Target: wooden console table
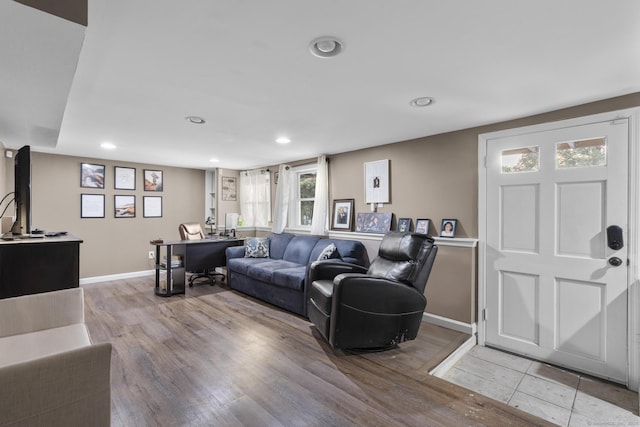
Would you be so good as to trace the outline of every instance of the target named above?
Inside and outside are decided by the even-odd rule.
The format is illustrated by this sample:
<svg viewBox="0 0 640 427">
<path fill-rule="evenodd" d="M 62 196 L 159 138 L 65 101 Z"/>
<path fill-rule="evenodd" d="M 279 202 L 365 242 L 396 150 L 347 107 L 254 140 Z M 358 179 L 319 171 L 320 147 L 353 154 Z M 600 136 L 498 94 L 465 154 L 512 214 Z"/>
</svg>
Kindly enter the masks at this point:
<svg viewBox="0 0 640 427">
<path fill-rule="evenodd" d="M 10 240 L 0 240 L 0 298 L 5 298 L 57 290 L 75 287 L 79 287 L 79 246 L 82 240 L 69 234 L 60 236 Z"/>
</svg>

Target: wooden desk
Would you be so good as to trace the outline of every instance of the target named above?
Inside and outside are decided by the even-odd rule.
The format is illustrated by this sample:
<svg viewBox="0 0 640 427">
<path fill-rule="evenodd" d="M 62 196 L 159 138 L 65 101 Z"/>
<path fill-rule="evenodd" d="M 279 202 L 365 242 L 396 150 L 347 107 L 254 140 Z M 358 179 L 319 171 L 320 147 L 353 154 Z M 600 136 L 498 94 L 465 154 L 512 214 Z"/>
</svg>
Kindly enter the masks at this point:
<svg viewBox="0 0 640 427">
<path fill-rule="evenodd" d="M 156 245 L 156 270 L 155 293 L 160 296 L 168 296 L 185 293 L 185 271 L 200 271 L 226 266 L 226 247 L 243 245 L 243 239 L 231 238 L 208 238 L 200 240 L 184 240 L 165 242 Z M 181 261 L 172 266 L 171 260 L 173 256 L 179 256 Z"/>
<path fill-rule="evenodd" d="M 79 246 L 82 240 L 72 235 L 63 236 L 8 240 L 0 240 L 0 298 L 5 298 L 51 291 L 75 287 L 79 287 Z"/>
</svg>

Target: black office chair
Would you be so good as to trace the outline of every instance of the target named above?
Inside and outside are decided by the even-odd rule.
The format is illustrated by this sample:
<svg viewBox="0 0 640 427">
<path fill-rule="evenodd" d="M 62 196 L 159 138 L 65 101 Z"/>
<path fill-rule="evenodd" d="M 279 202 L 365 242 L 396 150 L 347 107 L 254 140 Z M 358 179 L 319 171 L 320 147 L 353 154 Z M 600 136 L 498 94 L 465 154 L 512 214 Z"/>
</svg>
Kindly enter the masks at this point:
<svg viewBox="0 0 640 427">
<path fill-rule="evenodd" d="M 416 339 L 426 305 L 426 299 L 423 294 L 437 251 L 433 238 L 423 234 L 391 232 L 385 235 L 380 246 L 378 256 L 367 269 L 357 265 L 329 260 L 313 262 L 309 272 L 309 318 L 318 330 L 333 348 L 366 351 L 378 351 L 396 347 L 400 342 Z"/>
<path fill-rule="evenodd" d="M 201 240 L 205 238 L 205 235 L 199 223 L 184 223 L 179 225 L 179 232 L 182 240 Z M 224 274 L 215 272 L 215 269 L 206 269 L 203 271 L 195 272 L 191 272 L 190 276 L 188 280 L 188 284 L 191 288 L 197 279 L 206 279 L 210 281 L 212 286 L 216 284 L 216 277 L 220 277 L 223 282 L 225 277 Z"/>
</svg>

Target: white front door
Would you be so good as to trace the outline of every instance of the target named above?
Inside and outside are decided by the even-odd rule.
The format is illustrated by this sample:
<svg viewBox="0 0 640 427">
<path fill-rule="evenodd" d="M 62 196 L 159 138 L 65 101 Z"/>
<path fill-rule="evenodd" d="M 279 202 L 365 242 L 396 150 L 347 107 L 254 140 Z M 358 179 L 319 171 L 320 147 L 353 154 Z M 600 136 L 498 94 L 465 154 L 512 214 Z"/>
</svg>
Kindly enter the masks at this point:
<svg viewBox="0 0 640 427">
<path fill-rule="evenodd" d="M 627 383 L 627 292 L 628 146 L 629 124 L 627 118 L 499 137 L 486 140 L 486 201 L 485 308 L 486 344 L 623 383 Z M 616 225 L 622 233 L 624 247 L 615 245 Z M 612 235 L 607 239 L 608 227 Z"/>
</svg>

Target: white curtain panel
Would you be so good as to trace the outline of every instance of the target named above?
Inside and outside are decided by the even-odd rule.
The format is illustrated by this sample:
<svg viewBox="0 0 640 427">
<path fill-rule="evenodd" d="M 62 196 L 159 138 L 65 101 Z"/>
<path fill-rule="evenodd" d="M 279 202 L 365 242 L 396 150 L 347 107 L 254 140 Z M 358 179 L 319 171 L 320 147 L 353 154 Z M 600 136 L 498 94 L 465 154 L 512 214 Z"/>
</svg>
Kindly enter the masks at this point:
<svg viewBox="0 0 640 427">
<path fill-rule="evenodd" d="M 328 192 L 328 165 L 326 155 L 318 156 L 318 161 L 316 178 L 315 197 L 312 221 L 310 233 L 313 235 L 325 235 L 328 227 L 328 213 L 329 209 Z"/>
<path fill-rule="evenodd" d="M 282 233 L 287 225 L 289 206 L 292 190 L 292 176 L 293 178 L 292 168 L 288 165 L 280 165 L 279 168 L 278 184 L 277 182 L 275 201 L 274 215 L 272 228 L 272 232 L 277 233 Z"/>
<path fill-rule="evenodd" d="M 270 219 L 271 210 L 270 189 L 270 175 L 268 171 L 264 170 L 253 170 L 240 173 L 240 187 L 239 191 L 240 201 L 240 209 L 245 225 L 250 226 L 261 227 L 268 226 Z"/>
</svg>

